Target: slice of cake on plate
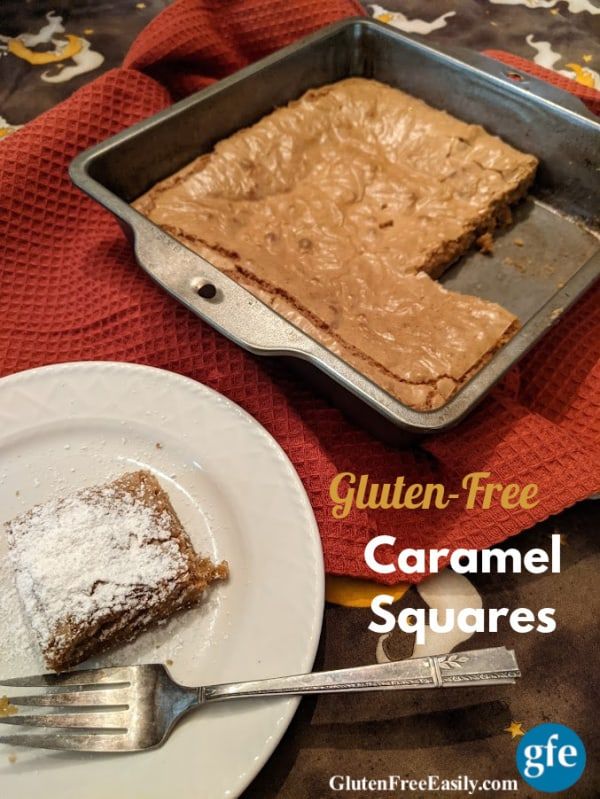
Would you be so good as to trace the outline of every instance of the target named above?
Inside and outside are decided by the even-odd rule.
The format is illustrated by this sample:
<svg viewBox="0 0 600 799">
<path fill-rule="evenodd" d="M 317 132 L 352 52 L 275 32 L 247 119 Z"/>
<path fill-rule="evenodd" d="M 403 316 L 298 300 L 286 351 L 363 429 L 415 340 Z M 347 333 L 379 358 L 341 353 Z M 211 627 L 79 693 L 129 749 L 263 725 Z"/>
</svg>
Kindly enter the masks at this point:
<svg viewBox="0 0 600 799">
<path fill-rule="evenodd" d="M 48 666 L 57 671 L 67 669 L 108 648 L 131 639 L 147 628 L 180 610 L 197 604 L 211 582 L 228 578 L 228 566 L 226 561 L 217 565 L 196 553 L 166 493 L 152 474 L 145 470 L 126 474 L 111 482 L 41 504 L 7 523 L 9 552 L 15 571 L 18 591 Z"/>
</svg>

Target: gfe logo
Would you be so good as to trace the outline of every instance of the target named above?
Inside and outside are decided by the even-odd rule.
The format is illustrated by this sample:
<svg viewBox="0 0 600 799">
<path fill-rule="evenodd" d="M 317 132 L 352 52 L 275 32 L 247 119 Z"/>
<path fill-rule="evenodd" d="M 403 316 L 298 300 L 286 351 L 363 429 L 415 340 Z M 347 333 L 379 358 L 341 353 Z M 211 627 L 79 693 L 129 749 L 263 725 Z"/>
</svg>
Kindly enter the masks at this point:
<svg viewBox="0 0 600 799">
<path fill-rule="evenodd" d="M 533 727 L 521 740 L 516 753 L 516 762 L 520 774 L 529 785 L 542 792 L 553 793 L 568 789 L 578 781 L 584 770 L 586 762 L 586 752 L 583 742 L 575 732 L 562 724 L 547 723 Z"/>
</svg>

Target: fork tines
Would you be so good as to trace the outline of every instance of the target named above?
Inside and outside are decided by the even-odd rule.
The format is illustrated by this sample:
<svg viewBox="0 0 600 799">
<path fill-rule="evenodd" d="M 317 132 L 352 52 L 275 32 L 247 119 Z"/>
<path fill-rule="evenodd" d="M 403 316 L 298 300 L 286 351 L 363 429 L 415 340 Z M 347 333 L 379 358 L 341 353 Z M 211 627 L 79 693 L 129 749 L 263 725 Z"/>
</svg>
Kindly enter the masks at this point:
<svg viewBox="0 0 600 799">
<path fill-rule="evenodd" d="M 0 685 L 12 687 L 28 687 L 77 686 L 100 685 L 106 683 L 117 683 L 128 684 L 130 680 L 130 671 L 128 667 L 114 667 L 110 668 L 93 669 L 51 674 L 43 674 L 20 678 L 0 679 Z"/>
<path fill-rule="evenodd" d="M 84 752 L 118 752 L 131 751 L 126 734 L 67 734 L 63 733 L 45 734 L 32 734 L 20 733 L 14 735 L 0 736 L 0 744 L 57 750 L 68 750 Z"/>
<path fill-rule="evenodd" d="M 42 692 L 34 694 L 8 696 L 9 706 L 16 709 L 16 713 L 0 716 L 0 724 L 28 727 L 56 728 L 54 732 L 34 734 L 30 729 L 26 732 L 0 736 L 0 743 L 56 749 L 70 749 L 82 751 L 118 751 L 125 746 L 125 735 L 118 735 L 127 732 L 129 706 L 127 702 L 127 690 L 130 684 L 128 668 L 108 668 L 78 671 L 61 674 L 48 674 L 12 679 L 0 679 L 0 686 L 19 688 L 45 688 Z"/>
</svg>

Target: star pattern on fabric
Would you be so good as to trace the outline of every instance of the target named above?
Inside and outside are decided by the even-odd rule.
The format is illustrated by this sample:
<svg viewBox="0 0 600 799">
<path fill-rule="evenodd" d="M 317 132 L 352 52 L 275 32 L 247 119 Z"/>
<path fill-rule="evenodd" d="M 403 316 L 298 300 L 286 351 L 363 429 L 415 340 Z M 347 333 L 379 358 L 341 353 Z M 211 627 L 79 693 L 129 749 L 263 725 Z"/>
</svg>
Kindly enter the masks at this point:
<svg viewBox="0 0 600 799">
<path fill-rule="evenodd" d="M 361 608 L 370 607 L 374 597 L 381 593 L 383 589 L 382 584 L 371 580 L 335 575 L 326 575 L 326 600 L 331 603 L 347 607 L 357 607 Z M 385 592 L 392 595 L 395 601 L 399 600 L 410 587 L 409 583 L 404 582 L 397 585 L 386 587 Z"/>
<path fill-rule="evenodd" d="M 506 728 L 504 728 L 504 731 L 510 733 L 512 739 L 514 739 L 525 735 L 525 732 L 522 728 L 522 722 L 512 721 L 510 725 Z"/>
</svg>

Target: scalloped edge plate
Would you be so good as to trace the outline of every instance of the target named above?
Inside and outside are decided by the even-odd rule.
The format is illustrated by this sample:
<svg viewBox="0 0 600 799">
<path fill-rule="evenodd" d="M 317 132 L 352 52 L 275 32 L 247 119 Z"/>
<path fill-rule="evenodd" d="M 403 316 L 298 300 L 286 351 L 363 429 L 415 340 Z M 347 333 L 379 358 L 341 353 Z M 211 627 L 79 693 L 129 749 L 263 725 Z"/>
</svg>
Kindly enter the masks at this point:
<svg viewBox="0 0 600 799">
<path fill-rule="evenodd" d="M 237 405 L 194 380 L 152 367 L 124 363 L 84 362 L 42 367 L 0 379 L 0 524 L 36 503 L 84 486 L 102 483 L 121 473 L 139 468 L 150 468 L 166 488 L 197 549 L 230 562 L 231 580 L 212 591 L 204 604 L 96 662 L 112 664 L 172 660 L 171 670 L 178 681 L 203 684 L 307 672 L 312 667 L 320 635 L 324 602 L 324 568 L 318 528 L 304 488 L 290 461 L 269 433 Z M 45 799 L 106 799 L 106 795 L 162 799 L 171 794 L 179 799 L 235 797 L 251 782 L 276 747 L 297 708 L 298 699 L 237 700 L 205 708 L 184 719 L 161 749 L 132 755 L 86 755 L 0 746 L 0 776 L 3 794 L 15 799 L 29 799 L 43 787 Z M 28 646 L 26 621 L 17 619 L 21 612 L 7 564 L 5 539 L 0 527 L 0 642 L 0 674 L 8 676 L 40 670 L 39 652 Z"/>
</svg>

